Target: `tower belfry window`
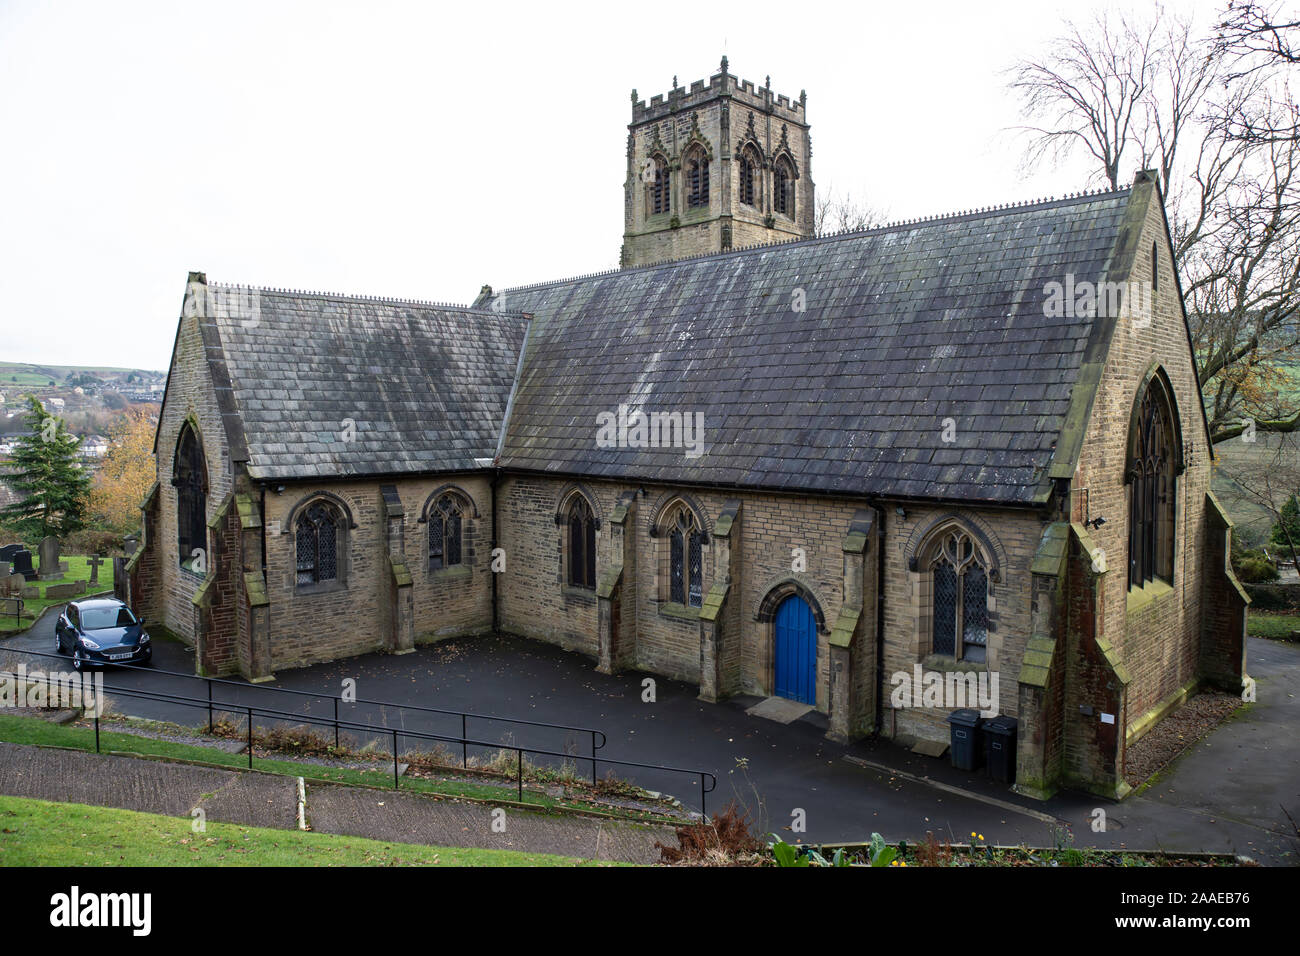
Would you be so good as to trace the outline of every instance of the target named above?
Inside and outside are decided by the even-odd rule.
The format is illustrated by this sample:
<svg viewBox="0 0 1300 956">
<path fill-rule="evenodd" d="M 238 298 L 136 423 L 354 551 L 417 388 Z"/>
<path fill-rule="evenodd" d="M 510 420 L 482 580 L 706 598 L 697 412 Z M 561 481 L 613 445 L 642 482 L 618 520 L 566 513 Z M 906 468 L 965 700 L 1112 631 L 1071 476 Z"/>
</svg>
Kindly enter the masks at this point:
<svg viewBox="0 0 1300 956">
<path fill-rule="evenodd" d="M 775 211 L 783 215 L 794 217 L 794 175 L 788 159 L 783 157 L 776 162 L 773 171 L 773 203 Z"/>
<path fill-rule="evenodd" d="M 739 192 L 740 202 L 750 206 L 757 206 L 756 195 L 757 162 L 751 151 L 747 150 L 741 155 L 739 170 L 740 175 Z"/>
<path fill-rule="evenodd" d="M 669 212 L 671 195 L 670 189 L 669 168 L 667 162 L 661 157 L 656 156 L 651 169 L 652 180 L 647 185 L 647 204 L 650 216 Z"/>
<path fill-rule="evenodd" d="M 687 205 L 692 208 L 707 207 L 709 203 L 709 161 L 703 150 L 697 147 L 688 154 L 685 166 L 686 171 Z"/>
</svg>

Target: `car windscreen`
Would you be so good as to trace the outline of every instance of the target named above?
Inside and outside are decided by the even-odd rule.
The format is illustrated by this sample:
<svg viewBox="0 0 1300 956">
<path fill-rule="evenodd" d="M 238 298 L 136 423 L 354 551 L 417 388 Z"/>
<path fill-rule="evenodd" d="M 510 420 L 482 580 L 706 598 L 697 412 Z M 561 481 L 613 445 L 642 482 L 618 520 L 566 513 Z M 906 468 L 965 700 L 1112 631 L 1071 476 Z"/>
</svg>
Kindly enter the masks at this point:
<svg viewBox="0 0 1300 956">
<path fill-rule="evenodd" d="M 81 608 L 81 621 L 83 630 L 94 630 L 119 627 L 126 627 L 137 623 L 136 618 L 127 607 Z"/>
</svg>

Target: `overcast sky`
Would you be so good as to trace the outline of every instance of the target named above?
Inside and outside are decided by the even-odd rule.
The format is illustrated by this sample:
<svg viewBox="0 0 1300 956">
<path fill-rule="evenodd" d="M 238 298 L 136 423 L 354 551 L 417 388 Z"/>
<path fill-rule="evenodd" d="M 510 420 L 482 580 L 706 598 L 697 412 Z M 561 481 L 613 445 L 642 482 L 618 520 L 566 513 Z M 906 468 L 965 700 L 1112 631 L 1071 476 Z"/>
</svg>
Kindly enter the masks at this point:
<svg viewBox="0 0 1300 956">
<path fill-rule="evenodd" d="M 715 73 L 725 51 L 732 73 L 793 97 L 807 90 L 816 188 L 850 194 L 900 219 L 1075 191 L 1088 185 L 1083 165 L 1022 174 L 1015 102 L 1005 89 L 1007 66 L 1049 44 L 1066 16 L 1085 20 L 1099 4 L 1048 0 L 904 3 L 701 4 L 691 10 L 651 3 L 285 3 L 0 2 L 0 360 L 167 368 L 188 270 L 205 271 L 209 280 L 455 302 L 470 302 L 484 282 L 500 287 L 615 267 L 621 241 L 626 127 L 633 87 L 643 99 Z M 1206 23 L 1221 4 L 1197 4 Z"/>
</svg>

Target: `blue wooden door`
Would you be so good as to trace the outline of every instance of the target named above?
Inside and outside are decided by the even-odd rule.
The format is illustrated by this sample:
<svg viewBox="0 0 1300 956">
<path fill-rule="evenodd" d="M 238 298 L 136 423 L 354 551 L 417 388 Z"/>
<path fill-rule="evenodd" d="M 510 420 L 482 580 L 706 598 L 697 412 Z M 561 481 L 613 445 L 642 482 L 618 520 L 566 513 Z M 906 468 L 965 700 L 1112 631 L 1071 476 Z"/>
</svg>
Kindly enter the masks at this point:
<svg viewBox="0 0 1300 956">
<path fill-rule="evenodd" d="M 816 660 L 817 650 L 815 618 L 807 602 L 797 595 L 790 595 L 778 608 L 775 619 L 775 692 L 777 696 L 815 705 L 816 699 Z"/>
</svg>

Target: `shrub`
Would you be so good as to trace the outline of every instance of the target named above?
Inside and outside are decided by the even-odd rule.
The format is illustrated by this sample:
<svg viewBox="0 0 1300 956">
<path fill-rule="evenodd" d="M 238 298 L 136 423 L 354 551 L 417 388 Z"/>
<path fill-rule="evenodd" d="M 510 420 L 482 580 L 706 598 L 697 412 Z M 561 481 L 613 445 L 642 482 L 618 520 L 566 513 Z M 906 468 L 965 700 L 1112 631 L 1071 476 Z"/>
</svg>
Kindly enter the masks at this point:
<svg viewBox="0 0 1300 956">
<path fill-rule="evenodd" d="M 731 865 L 753 861 L 764 845 L 751 834 L 749 813 L 741 810 L 733 799 L 721 813 L 714 814 L 711 822 L 703 821 L 676 828 L 675 834 L 678 840 L 678 847 L 672 847 L 656 842 L 655 846 L 660 850 L 662 862 L 670 864 L 696 864 Z"/>
<path fill-rule="evenodd" d="M 954 856 L 951 845 L 946 838 L 941 845 L 932 831 L 927 831 L 926 841 L 915 846 L 915 857 L 918 865 L 925 867 L 946 867 L 952 865 Z"/>
<path fill-rule="evenodd" d="M 1256 584 L 1277 581 L 1280 576 L 1275 566 L 1263 557 L 1246 556 L 1237 561 L 1234 569 L 1239 579 L 1245 583 Z"/>
<path fill-rule="evenodd" d="M 63 549 L 66 553 L 73 554 L 106 556 L 124 553 L 122 535 L 115 532 L 102 530 L 83 529 L 66 536 L 62 544 Z"/>
</svg>

